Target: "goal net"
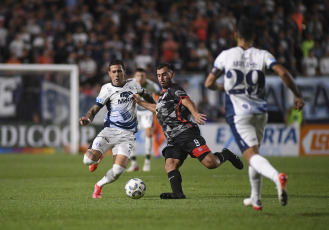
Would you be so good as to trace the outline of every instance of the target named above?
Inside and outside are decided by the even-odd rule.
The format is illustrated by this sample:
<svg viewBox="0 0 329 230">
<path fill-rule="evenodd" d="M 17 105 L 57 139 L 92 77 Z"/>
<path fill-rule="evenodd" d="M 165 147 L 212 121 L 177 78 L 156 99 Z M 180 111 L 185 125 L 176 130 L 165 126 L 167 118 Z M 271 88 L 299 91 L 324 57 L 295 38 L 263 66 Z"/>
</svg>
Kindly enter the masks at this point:
<svg viewBox="0 0 329 230">
<path fill-rule="evenodd" d="M 79 73 L 77 65 L 37 64 L 14 64 L 8 65 L 4 64 L 0 64 L 0 153 L 14 152 L 41 153 L 69 152 L 77 155 L 79 148 Z"/>
</svg>

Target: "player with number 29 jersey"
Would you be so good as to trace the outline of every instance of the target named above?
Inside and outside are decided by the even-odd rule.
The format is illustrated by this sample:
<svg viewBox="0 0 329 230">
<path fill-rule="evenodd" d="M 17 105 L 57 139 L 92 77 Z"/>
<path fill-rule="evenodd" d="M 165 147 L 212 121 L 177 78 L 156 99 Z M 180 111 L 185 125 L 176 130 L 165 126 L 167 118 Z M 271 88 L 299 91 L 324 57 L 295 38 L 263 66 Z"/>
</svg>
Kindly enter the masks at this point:
<svg viewBox="0 0 329 230">
<path fill-rule="evenodd" d="M 299 91 L 294 81 L 292 76 L 284 66 L 277 62 L 273 55 L 267 51 L 258 49 L 253 47 L 253 40 L 256 36 L 255 31 L 255 23 L 250 19 L 242 16 L 239 20 L 236 26 L 235 37 L 237 41 L 237 46 L 233 48 L 221 52 L 214 62 L 214 67 L 208 75 L 205 84 L 206 87 L 213 90 L 225 90 L 226 98 L 226 117 L 236 142 L 249 165 L 248 172 L 251 189 L 250 197 L 243 200 L 244 205 L 253 207 L 256 210 L 262 210 L 261 194 L 262 180 L 263 175 L 275 183 L 277 189 L 279 201 L 284 207 L 288 201 L 288 196 L 286 188 L 287 181 L 287 177 L 285 173 L 279 173 L 270 163 L 267 159 L 260 155 L 259 151 L 262 141 L 268 117 L 265 98 L 265 73 L 266 69 L 271 69 L 281 78 L 287 87 L 291 90 L 295 97 L 294 102 L 294 107 L 299 110 L 303 108 L 304 103 Z M 224 87 L 215 80 L 225 71 L 224 80 Z"/>
<path fill-rule="evenodd" d="M 265 97 L 265 70 L 270 68 L 277 63 L 277 62 L 273 55 L 266 50 L 262 50 L 252 47 L 246 50 L 238 46 L 221 52 L 215 60 L 214 67 L 221 71 L 225 71 L 224 82 L 224 87 L 226 94 L 226 116 L 241 115 L 254 113 L 258 114 L 267 112 Z"/>
</svg>

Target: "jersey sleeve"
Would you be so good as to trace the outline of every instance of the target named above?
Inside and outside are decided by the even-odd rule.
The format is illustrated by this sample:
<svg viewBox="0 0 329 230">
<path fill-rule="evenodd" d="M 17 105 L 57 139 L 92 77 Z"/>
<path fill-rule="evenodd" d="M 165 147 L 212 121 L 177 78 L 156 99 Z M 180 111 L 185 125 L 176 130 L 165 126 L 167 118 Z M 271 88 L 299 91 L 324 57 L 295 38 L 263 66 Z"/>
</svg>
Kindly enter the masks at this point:
<svg viewBox="0 0 329 230">
<path fill-rule="evenodd" d="M 145 91 L 137 81 L 132 81 L 136 84 L 135 85 L 137 92 L 137 94 L 141 94 Z"/>
<path fill-rule="evenodd" d="M 110 95 L 108 91 L 108 87 L 105 85 L 103 85 L 101 89 L 99 94 L 96 99 L 96 103 L 95 104 L 101 107 L 103 107 L 105 105 L 109 98 L 109 94 Z"/>
<path fill-rule="evenodd" d="M 225 57 L 226 55 L 225 56 L 226 52 L 224 51 L 222 51 L 216 58 L 214 62 L 214 67 L 222 71 L 223 70 L 224 70 Z"/>
<path fill-rule="evenodd" d="M 272 54 L 265 50 L 263 51 L 265 52 L 264 55 L 265 64 L 268 69 L 272 69 L 273 66 L 279 63 L 277 61 L 276 59 Z"/>
<path fill-rule="evenodd" d="M 174 99 L 179 101 L 182 97 L 188 97 L 188 96 L 185 90 L 180 86 L 176 84 L 172 86 L 171 89 L 171 95 L 172 95 Z"/>
</svg>

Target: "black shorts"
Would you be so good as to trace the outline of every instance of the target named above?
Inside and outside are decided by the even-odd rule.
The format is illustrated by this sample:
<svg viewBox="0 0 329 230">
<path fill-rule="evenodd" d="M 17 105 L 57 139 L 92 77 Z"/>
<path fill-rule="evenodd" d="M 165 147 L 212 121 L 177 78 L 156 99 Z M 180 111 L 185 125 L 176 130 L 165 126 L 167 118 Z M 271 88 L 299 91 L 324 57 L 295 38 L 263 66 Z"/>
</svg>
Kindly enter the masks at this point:
<svg viewBox="0 0 329 230">
<path fill-rule="evenodd" d="M 163 149 L 162 153 L 166 160 L 168 158 L 178 159 L 180 160 L 182 164 L 189 154 L 192 158 L 197 158 L 201 162 L 206 156 L 209 152 L 211 152 L 206 144 L 206 142 L 204 138 L 200 135 L 200 131 L 199 128 L 194 127 L 184 131 L 175 138 L 173 142 L 169 142 L 167 146 Z"/>
</svg>

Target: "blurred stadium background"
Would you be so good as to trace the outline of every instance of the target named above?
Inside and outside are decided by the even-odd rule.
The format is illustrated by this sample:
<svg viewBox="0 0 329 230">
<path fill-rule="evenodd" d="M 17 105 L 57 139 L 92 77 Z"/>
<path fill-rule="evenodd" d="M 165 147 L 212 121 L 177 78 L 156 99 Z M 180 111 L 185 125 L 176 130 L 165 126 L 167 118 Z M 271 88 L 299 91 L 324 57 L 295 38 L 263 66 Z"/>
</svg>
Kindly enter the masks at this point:
<svg viewBox="0 0 329 230">
<path fill-rule="evenodd" d="M 164 61 L 174 63 L 176 70 L 176 81 L 182 85 L 198 106 L 200 112 L 207 114 L 208 123 L 201 127 L 203 134 L 211 148 L 229 147 L 239 153 L 224 117 L 224 94 L 204 89 L 204 80 L 213 63 L 215 57 L 223 50 L 236 45 L 233 34 L 235 22 L 244 14 L 254 18 L 258 35 L 254 45 L 259 48 L 267 49 L 277 57 L 278 61 L 291 71 L 306 102 L 302 124 L 287 124 L 285 119 L 294 99 L 279 78 L 268 73 L 267 84 L 267 98 L 269 105 L 269 123 L 265 132 L 262 153 L 271 156 L 329 155 L 329 1 L 321 0 L 305 0 L 279 1 L 269 0 L 246 1 L 228 0 L 219 1 L 211 0 L 184 0 L 180 1 L 168 0 L 100 0 L 96 1 L 84 0 L 25 0 L 21 1 L 5 0 L 0 3 L 0 66 L 16 65 L 27 66 L 25 71 L 0 69 L 0 153 L 39 153 L 46 154 L 83 152 L 101 128 L 105 110 L 99 114 L 93 125 L 81 128 L 78 124 L 79 116 L 84 115 L 93 104 L 102 84 L 108 83 L 107 68 L 109 60 L 116 58 L 124 60 L 129 78 L 137 67 L 145 68 L 150 79 L 155 81 L 155 67 L 157 62 Z M 69 72 L 60 70 L 63 65 L 75 66 L 78 70 L 77 79 L 71 77 Z M 137 132 L 137 149 L 140 155 L 143 151 L 143 132 Z M 58 65 L 58 68 L 44 70 L 37 66 L 34 71 L 28 70 L 32 64 L 41 66 Z M 76 129 L 78 134 L 71 135 Z"/>
</svg>

